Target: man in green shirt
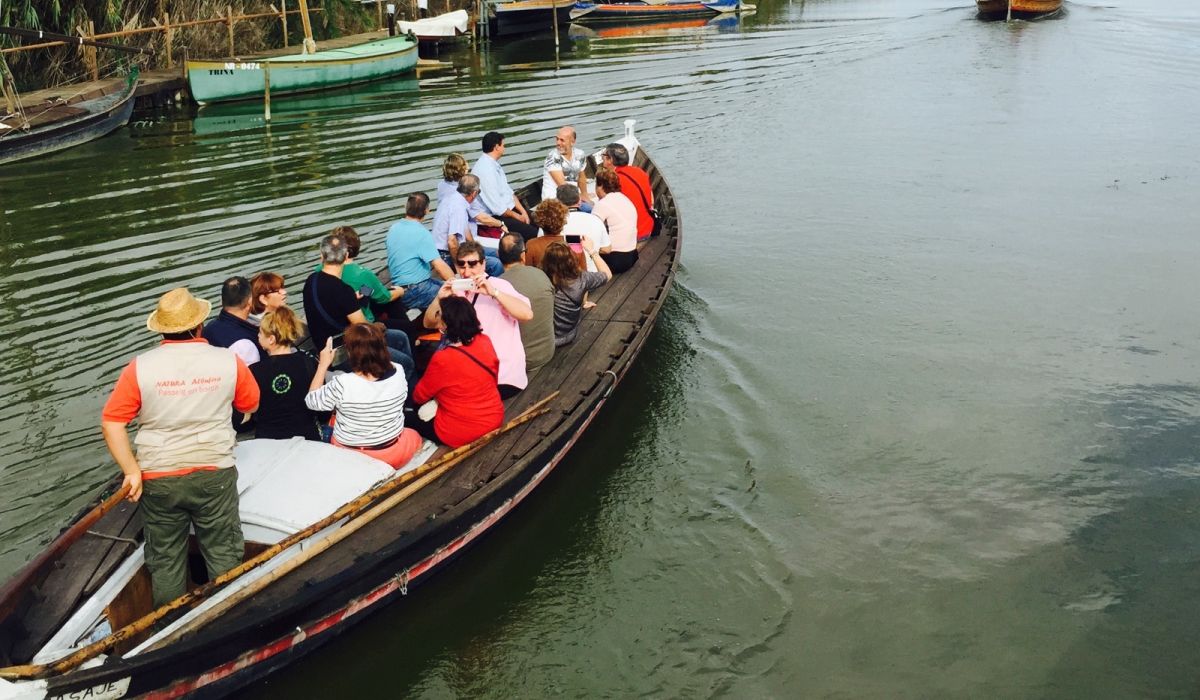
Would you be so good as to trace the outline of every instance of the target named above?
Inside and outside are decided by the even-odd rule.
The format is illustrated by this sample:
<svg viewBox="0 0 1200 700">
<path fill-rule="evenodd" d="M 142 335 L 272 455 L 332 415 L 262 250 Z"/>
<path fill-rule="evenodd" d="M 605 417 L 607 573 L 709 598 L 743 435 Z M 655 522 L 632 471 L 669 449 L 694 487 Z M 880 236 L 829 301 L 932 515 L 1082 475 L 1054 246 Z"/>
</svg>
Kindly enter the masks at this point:
<svg viewBox="0 0 1200 700">
<path fill-rule="evenodd" d="M 353 262 L 360 252 L 361 246 L 361 238 L 351 226 L 337 226 L 331 234 L 342 237 L 345 241 L 348 253 L 342 273 L 342 281 L 353 289 L 355 293 L 360 294 L 363 305 L 362 310 L 367 322 L 374 322 L 376 319 L 372 305 L 384 306 L 402 297 L 405 289 L 398 286 L 386 287 L 374 272 Z M 361 294 L 365 289 L 369 289 L 369 294 Z M 315 270 L 320 270 L 322 265 L 317 265 Z"/>
</svg>

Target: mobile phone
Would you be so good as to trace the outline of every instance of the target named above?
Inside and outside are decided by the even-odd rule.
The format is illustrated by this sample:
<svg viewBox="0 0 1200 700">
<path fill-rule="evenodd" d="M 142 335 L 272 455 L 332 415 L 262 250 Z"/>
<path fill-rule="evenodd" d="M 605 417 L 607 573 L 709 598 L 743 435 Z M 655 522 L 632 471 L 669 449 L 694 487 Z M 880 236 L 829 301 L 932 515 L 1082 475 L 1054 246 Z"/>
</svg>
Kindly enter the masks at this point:
<svg viewBox="0 0 1200 700">
<path fill-rule="evenodd" d="M 365 298 L 371 296 L 373 292 L 370 286 L 364 283 L 358 290 L 359 295 Z"/>
<path fill-rule="evenodd" d="M 569 244 L 581 244 L 582 240 L 582 235 L 576 234 L 565 234 L 564 237 L 565 241 Z"/>
</svg>

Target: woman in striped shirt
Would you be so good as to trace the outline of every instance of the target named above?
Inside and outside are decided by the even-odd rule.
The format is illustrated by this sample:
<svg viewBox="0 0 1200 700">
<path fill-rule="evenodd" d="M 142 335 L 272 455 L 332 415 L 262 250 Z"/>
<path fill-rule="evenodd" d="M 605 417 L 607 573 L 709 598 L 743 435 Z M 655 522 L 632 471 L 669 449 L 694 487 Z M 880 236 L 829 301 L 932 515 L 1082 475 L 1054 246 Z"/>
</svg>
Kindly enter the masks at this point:
<svg viewBox="0 0 1200 700">
<path fill-rule="evenodd" d="M 404 427 L 403 407 L 409 390 L 402 369 L 391 361 L 381 324 L 358 323 L 348 327 L 343 337 L 351 372 L 336 376 L 325 385 L 325 377 L 334 357 L 331 339 L 322 350 L 316 371 L 304 402 L 313 411 L 336 411 L 332 442 L 336 446 L 357 450 L 399 469 L 405 465 L 421 445 L 422 439 L 413 429 Z"/>
</svg>

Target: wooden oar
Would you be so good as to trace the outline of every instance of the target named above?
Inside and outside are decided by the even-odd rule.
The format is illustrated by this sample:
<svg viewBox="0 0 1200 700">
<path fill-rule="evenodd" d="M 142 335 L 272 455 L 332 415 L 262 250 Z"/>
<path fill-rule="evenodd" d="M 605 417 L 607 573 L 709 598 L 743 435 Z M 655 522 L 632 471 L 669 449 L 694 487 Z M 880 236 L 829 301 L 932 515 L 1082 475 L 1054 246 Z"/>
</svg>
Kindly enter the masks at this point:
<svg viewBox="0 0 1200 700">
<path fill-rule="evenodd" d="M 439 459 L 416 468 L 369 491 L 346 504 L 330 515 L 280 541 L 237 567 L 219 575 L 204 585 L 166 604 L 98 641 L 80 649 L 70 655 L 50 664 L 19 665 L 0 669 L 0 678 L 11 680 L 17 679 L 40 678 L 68 671 L 98 654 L 105 653 L 117 645 L 140 634 L 174 611 L 193 607 L 229 582 L 262 565 L 279 553 L 344 518 L 353 518 L 380 498 L 388 495 L 417 478 L 437 471 L 437 475 L 427 480 L 421 478 L 419 489 L 453 466 L 475 453 L 498 436 L 548 411 L 547 404 L 559 395 L 555 391 L 500 428 L 492 431 L 472 442 L 448 452 Z M 371 517 L 378 517 L 382 510 Z"/>
<path fill-rule="evenodd" d="M 65 531 L 57 537 L 45 551 L 27 565 L 0 590 L 0 619 L 7 617 L 14 609 L 21 596 L 34 581 L 44 576 L 46 567 L 59 558 L 99 520 L 128 495 L 129 487 L 124 484 L 120 489 L 85 514 Z"/>
</svg>

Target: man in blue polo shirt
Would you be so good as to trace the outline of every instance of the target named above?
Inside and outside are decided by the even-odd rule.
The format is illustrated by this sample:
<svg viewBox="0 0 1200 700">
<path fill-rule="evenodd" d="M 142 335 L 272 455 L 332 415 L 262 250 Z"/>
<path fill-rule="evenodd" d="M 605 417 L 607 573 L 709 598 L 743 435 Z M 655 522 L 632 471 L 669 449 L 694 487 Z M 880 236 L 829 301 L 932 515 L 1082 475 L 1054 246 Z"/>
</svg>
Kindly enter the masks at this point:
<svg viewBox="0 0 1200 700">
<path fill-rule="evenodd" d="M 401 300 L 407 308 L 424 311 L 434 299 L 444 280 L 450 279 L 455 275 L 441 257 L 430 233 L 421 223 L 427 212 L 429 199 L 424 193 L 412 193 L 407 199 L 404 219 L 392 225 L 386 236 L 387 262 L 392 284 L 402 286 L 405 290 Z"/>
<path fill-rule="evenodd" d="M 497 132 L 488 132 L 481 141 L 482 153 L 470 172 L 480 178 L 480 198 L 489 214 L 501 220 L 511 232 L 518 233 L 527 240 L 537 237 L 539 229 L 533 222 L 509 183 L 505 172 L 499 161 L 505 152 L 504 136 Z"/>
</svg>

